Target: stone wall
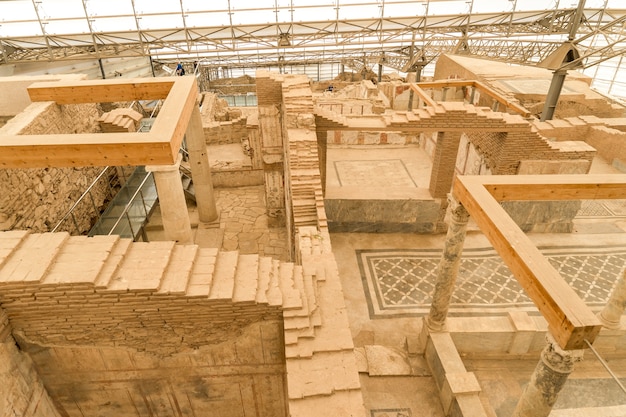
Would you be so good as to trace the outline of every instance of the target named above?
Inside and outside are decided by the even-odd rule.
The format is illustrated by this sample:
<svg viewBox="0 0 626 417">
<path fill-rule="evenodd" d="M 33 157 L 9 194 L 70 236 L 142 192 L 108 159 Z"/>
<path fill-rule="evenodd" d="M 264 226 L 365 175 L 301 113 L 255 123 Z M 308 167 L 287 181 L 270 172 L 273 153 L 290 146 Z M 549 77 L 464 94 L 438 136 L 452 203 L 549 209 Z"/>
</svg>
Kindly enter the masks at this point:
<svg viewBox="0 0 626 417">
<path fill-rule="evenodd" d="M 328 138 L 327 141 L 328 144 L 351 145 L 383 145 L 387 144 L 398 145 L 404 145 L 415 144 L 420 145 L 420 137 L 419 133 L 411 132 L 379 132 L 357 131 L 337 131 L 327 131 Z"/>
<path fill-rule="evenodd" d="M 51 230 L 63 217 L 78 198 L 103 169 L 99 167 L 80 168 L 0 169 L 0 230 L 25 229 L 39 232 Z M 95 104 L 66 105 L 60 106 L 49 102 L 33 103 L 24 111 L 8 122 L 0 131 L 0 135 L 39 135 L 63 133 L 85 133 L 98 131 L 98 109 Z M 94 190 L 93 197 L 97 209 L 95 211 L 90 199 L 88 204 L 82 204 L 77 208 L 76 217 L 80 232 L 88 231 L 109 193 L 108 184 L 102 180 Z M 68 223 L 62 230 L 74 230 L 74 223 Z"/>
<path fill-rule="evenodd" d="M 61 416 L 56 410 L 32 361 L 28 354 L 21 352 L 11 334 L 11 328 L 7 315 L 0 307 L 0 417 L 57 417 Z"/>
<path fill-rule="evenodd" d="M 622 118 L 601 118 L 594 116 L 580 116 L 557 120 L 551 120 L 543 122 L 536 121 L 534 125 L 541 134 L 552 139 L 557 143 L 569 140 L 579 140 L 585 142 L 596 150 L 598 155 L 609 163 L 617 167 L 623 167 L 626 163 L 626 149 L 623 144 L 626 143 L 626 133 L 624 132 L 626 124 L 626 119 Z"/>
<path fill-rule="evenodd" d="M 135 243 L 117 236 L 71 237 L 64 233 L 38 234 L 14 231 L 0 233 L 1 247 L 7 249 L 0 253 L 0 305 L 9 318 L 18 346 L 32 358 L 49 393 L 65 416 L 75 416 L 166 415 L 193 416 L 204 415 L 239 416 L 255 410 L 258 417 L 277 417 L 287 415 L 282 297 L 279 288 L 289 289 L 291 280 L 271 258 L 177 245 L 172 242 Z M 293 271 L 293 265 L 286 265 L 287 271 Z"/>
<path fill-rule="evenodd" d="M 305 417 L 313 415 L 364 415 L 359 378 L 340 280 L 327 231 L 298 229 L 299 265 L 253 254 L 248 255 L 168 242 L 134 242 L 114 236 L 69 236 L 65 233 L 33 234 L 21 231 L 0 232 L 0 307 L 7 315 L 20 348 L 32 357 L 51 397 L 65 416 L 175 415 L 183 417 L 196 417 L 201 415 L 278 417 L 282 416 Z"/>
</svg>

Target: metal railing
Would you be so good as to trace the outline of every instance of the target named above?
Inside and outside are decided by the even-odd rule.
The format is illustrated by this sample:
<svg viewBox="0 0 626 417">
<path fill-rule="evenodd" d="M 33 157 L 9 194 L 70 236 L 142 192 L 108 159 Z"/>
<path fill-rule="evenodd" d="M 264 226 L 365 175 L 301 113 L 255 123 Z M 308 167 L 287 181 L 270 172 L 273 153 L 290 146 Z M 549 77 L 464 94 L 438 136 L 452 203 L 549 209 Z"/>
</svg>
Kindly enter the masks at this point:
<svg viewBox="0 0 626 417">
<path fill-rule="evenodd" d="M 107 189 L 108 194 L 106 194 L 101 205 L 108 199 L 111 200 L 116 194 L 114 188 L 119 187 L 119 177 L 115 167 L 107 166 L 102 170 L 82 194 L 70 208 L 66 214 L 57 223 L 51 232 L 59 231 L 62 226 L 68 221 L 71 220 L 73 225 L 73 233 L 80 235 L 88 231 L 86 230 L 82 230 L 77 219 L 76 220 L 75 212 L 81 204 L 89 204 L 90 201 L 94 216 L 100 215 L 100 208 L 94 197 L 94 190 L 97 184 L 99 184 L 101 180 L 106 179 Z M 72 232 L 71 227 L 66 230 Z M 90 198 L 86 201 L 87 196 Z"/>
</svg>

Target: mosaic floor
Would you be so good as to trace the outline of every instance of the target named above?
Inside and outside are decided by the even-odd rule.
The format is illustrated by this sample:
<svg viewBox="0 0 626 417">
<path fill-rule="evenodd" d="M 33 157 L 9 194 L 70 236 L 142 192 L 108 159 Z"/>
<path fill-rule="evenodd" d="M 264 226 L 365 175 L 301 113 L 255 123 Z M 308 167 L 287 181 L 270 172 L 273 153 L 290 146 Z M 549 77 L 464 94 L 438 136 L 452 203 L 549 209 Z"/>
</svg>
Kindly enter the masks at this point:
<svg viewBox="0 0 626 417">
<path fill-rule="evenodd" d="M 583 200 L 579 211 L 577 217 L 626 217 L 626 200 Z"/>
<path fill-rule="evenodd" d="M 399 159 L 391 159 L 389 160 L 367 160 L 359 161 L 355 160 L 343 161 L 335 161 L 334 166 L 340 186 L 378 186 L 383 187 L 391 185 L 409 187 L 417 187 L 410 175 L 403 161 Z"/>
<path fill-rule="evenodd" d="M 439 249 L 427 250 L 389 250 L 369 249 L 356 252 L 371 318 L 422 316 L 428 313 L 436 279 L 436 273 L 441 253 Z M 477 315 L 502 314 L 514 307 L 533 313 L 536 309 L 499 256 L 492 248 L 466 249 L 463 254 L 449 314 Z M 566 247 L 544 247 L 539 249 L 561 275 L 590 307 L 604 305 L 617 279 L 623 272 L 626 259 L 626 246 L 604 246 L 599 248 Z"/>
</svg>

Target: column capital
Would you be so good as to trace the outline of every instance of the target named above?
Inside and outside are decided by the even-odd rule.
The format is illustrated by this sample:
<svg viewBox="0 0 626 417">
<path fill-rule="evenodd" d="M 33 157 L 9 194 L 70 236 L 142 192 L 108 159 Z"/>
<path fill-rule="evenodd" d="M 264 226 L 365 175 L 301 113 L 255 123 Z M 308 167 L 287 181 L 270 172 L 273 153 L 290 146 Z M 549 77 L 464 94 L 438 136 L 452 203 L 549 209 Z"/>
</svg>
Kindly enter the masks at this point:
<svg viewBox="0 0 626 417">
<path fill-rule="evenodd" d="M 146 171 L 151 172 L 159 172 L 178 171 L 182 160 L 182 156 L 179 152 L 178 154 L 175 163 L 171 165 L 146 165 L 145 167 Z"/>
<path fill-rule="evenodd" d="M 467 222 L 470 216 L 466 209 L 458 199 L 451 193 L 447 194 L 448 205 L 451 213 L 453 217 L 456 221 Z"/>
<path fill-rule="evenodd" d="M 563 350 L 558 344 L 551 334 L 547 332 L 546 337 L 547 344 L 541 354 L 541 359 L 545 365 L 555 372 L 566 374 L 571 373 L 575 364 L 582 361 L 583 359 L 584 350 L 580 349 L 574 350 Z"/>
</svg>

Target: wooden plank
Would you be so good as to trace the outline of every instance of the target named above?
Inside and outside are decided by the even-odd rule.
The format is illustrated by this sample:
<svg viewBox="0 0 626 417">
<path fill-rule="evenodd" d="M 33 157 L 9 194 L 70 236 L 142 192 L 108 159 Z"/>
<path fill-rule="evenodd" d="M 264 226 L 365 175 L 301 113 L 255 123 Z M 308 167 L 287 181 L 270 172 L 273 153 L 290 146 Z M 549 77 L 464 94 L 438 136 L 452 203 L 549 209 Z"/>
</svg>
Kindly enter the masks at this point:
<svg viewBox="0 0 626 417">
<path fill-rule="evenodd" d="M 522 106 L 507 99 L 497 92 L 481 82 L 474 80 L 440 80 L 442 81 L 423 82 L 417 83 L 417 87 L 424 88 L 471 87 L 475 88 L 480 92 L 490 97 L 506 107 L 520 114 L 524 117 L 530 117 L 530 112 Z"/>
<path fill-rule="evenodd" d="M 494 176 L 490 178 L 480 180 L 483 185 L 497 201 L 518 201 L 533 200 L 531 201 L 598 199 L 626 199 L 626 175 L 582 174 L 575 175 L 552 175 Z"/>
<path fill-rule="evenodd" d="M 99 80 L 44 82 L 37 82 L 26 88 L 32 102 L 44 101 L 53 101 L 60 104 L 98 103 L 108 102 L 163 99 L 167 97 L 172 87 L 179 78 L 195 78 L 193 77 L 183 77 L 173 78 L 148 78 Z"/>
<path fill-rule="evenodd" d="M 154 123 L 150 132 L 34 135 L 12 135 L 0 136 L 0 168 L 28 168 L 84 166 L 133 165 L 169 165 L 174 164 L 192 112 L 197 105 L 196 101 L 198 88 L 195 77 L 172 77 L 171 80 L 136 79 L 123 82 L 116 80 L 77 81 L 61 83 L 37 83 L 28 89 L 36 98 L 45 100 L 56 99 L 58 103 L 98 102 L 102 100 L 124 101 L 141 98 L 165 98 L 163 105 Z"/>
<path fill-rule="evenodd" d="M 178 153 L 188 125 L 193 109 L 197 106 L 198 88 L 195 77 L 178 77 L 179 79 L 172 88 L 169 96 L 164 102 L 157 118 L 154 122 L 151 129 L 151 133 L 158 132 L 158 134 L 168 138 L 172 152 Z"/>
<path fill-rule="evenodd" d="M 426 82 L 422 82 L 416 83 L 421 89 L 436 88 L 457 87 L 472 86 L 475 81 L 471 80 L 462 80 L 460 79 L 454 80 L 442 80 Z"/>
<path fill-rule="evenodd" d="M 132 165 L 165 164 L 174 164 L 177 152 L 173 153 L 169 142 L 160 140 L 158 136 L 142 133 L 103 133 L 91 135 L 45 135 L 53 137 L 46 143 L 39 143 L 39 136 L 20 136 L 0 137 L 0 167 L 5 168 L 81 167 L 85 166 Z M 6 137 L 11 139 L 12 144 L 7 144 Z M 14 143 L 23 138 L 27 139 L 22 142 Z M 106 137 L 114 138 L 107 142 Z M 133 140 L 119 138 L 124 136 Z"/>
<path fill-rule="evenodd" d="M 466 177 L 458 176 L 454 183 L 453 194 L 463 205 L 488 239 L 547 321 L 551 334 L 563 349 L 584 349 L 586 340 L 592 343 L 602 327 L 598 319 L 563 279 L 555 269 L 504 210 L 483 185 L 479 176 Z"/>
<path fill-rule="evenodd" d="M 501 104 L 503 104 L 507 108 L 525 117 L 530 117 L 530 113 L 527 109 L 522 106 L 507 99 L 497 92 L 486 85 L 478 81 L 474 81 L 473 86 L 478 89 L 480 93 L 487 95 Z"/>
<path fill-rule="evenodd" d="M 419 85 L 414 83 L 410 83 L 409 85 L 412 90 L 423 100 L 429 105 L 427 106 L 435 107 L 436 103 Z"/>
</svg>

